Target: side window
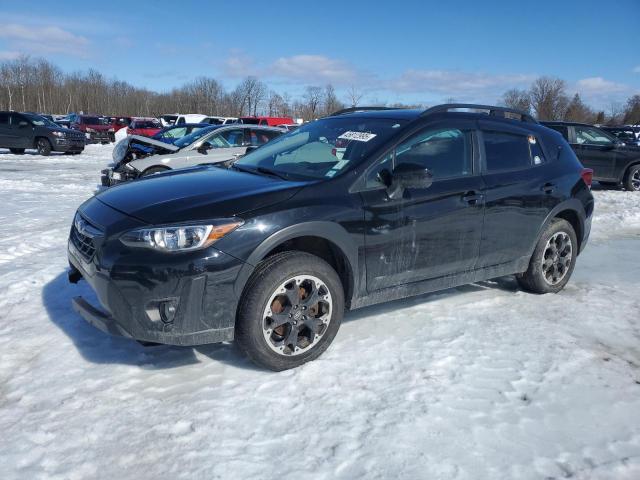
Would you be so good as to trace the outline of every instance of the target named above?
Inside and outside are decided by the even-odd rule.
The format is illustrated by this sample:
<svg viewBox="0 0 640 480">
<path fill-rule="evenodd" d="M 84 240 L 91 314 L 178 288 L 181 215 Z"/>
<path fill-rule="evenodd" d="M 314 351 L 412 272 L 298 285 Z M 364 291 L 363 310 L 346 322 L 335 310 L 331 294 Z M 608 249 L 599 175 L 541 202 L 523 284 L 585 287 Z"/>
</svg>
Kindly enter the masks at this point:
<svg viewBox="0 0 640 480">
<path fill-rule="evenodd" d="M 9 114 L 7 113 L 0 113 L 0 126 L 7 126 L 9 123 Z"/>
<path fill-rule="evenodd" d="M 428 169 L 432 172 L 434 180 L 468 175 L 472 175 L 472 139 L 471 132 L 453 128 L 444 129 L 428 129 L 415 134 L 396 147 L 394 167 L 402 163 L 411 163 L 421 165 Z"/>
<path fill-rule="evenodd" d="M 176 125 L 182 125 L 186 123 L 185 118 L 183 117 L 181 117 L 177 120 Z"/>
<path fill-rule="evenodd" d="M 576 140 L 578 144 L 598 145 L 602 146 L 611 145 L 613 142 L 605 133 L 597 129 L 588 127 L 575 126 Z"/>
<path fill-rule="evenodd" d="M 208 142 L 216 148 L 227 148 L 231 146 L 223 137 L 222 134 L 218 134 L 210 137 L 206 140 Z"/>
<path fill-rule="evenodd" d="M 15 127 L 18 126 L 19 122 L 23 121 L 27 121 L 27 123 L 31 123 L 25 118 L 21 115 L 13 113 L 14 114 L 10 114 L 10 121 L 11 125 Z"/>
<path fill-rule="evenodd" d="M 250 144 L 253 146 L 258 146 L 262 145 L 279 136 L 278 132 L 269 131 L 265 130 L 254 130 L 252 129 L 250 133 Z"/>
<path fill-rule="evenodd" d="M 529 136 L 528 138 L 530 151 L 530 155 L 534 165 L 539 165 L 545 163 L 545 158 L 544 153 L 540 145 L 535 136 Z"/>
<path fill-rule="evenodd" d="M 567 126 L 557 125 L 549 125 L 548 128 L 552 129 L 558 132 L 562 135 L 564 139 L 568 141 L 569 139 L 568 132 L 568 128 Z"/>
<path fill-rule="evenodd" d="M 161 136 L 164 138 L 181 138 L 186 135 L 186 132 L 187 128 L 185 127 L 181 127 L 179 128 L 175 128 L 170 130 L 166 132 Z"/>
<path fill-rule="evenodd" d="M 238 147 L 246 145 L 244 137 L 244 129 L 234 129 L 232 130 L 228 130 L 220 134 L 228 143 L 232 147 Z"/>
<path fill-rule="evenodd" d="M 486 170 L 489 172 L 496 172 L 530 167 L 532 163 L 531 159 L 530 142 L 528 136 L 501 132 L 483 131 L 486 159 Z"/>
</svg>

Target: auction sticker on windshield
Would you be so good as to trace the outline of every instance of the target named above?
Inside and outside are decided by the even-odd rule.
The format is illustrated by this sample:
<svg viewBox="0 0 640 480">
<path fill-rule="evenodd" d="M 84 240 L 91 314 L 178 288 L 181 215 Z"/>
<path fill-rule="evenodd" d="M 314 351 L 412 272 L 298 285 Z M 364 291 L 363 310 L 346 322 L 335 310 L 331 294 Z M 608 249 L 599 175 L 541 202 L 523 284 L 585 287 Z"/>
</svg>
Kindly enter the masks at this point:
<svg viewBox="0 0 640 480">
<path fill-rule="evenodd" d="M 367 142 L 376 137 L 376 134 L 365 132 L 359 132 L 347 131 L 338 137 L 339 139 L 352 140 L 364 142 Z"/>
</svg>

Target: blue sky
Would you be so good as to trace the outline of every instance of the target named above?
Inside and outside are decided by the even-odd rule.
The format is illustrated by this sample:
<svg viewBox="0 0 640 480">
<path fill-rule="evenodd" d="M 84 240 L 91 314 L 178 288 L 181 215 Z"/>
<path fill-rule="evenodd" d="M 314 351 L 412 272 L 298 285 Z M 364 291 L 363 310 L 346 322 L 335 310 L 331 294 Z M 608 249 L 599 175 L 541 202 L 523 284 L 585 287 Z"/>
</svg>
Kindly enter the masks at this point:
<svg viewBox="0 0 640 480">
<path fill-rule="evenodd" d="M 539 75 L 551 75 L 566 79 L 570 92 L 578 91 L 592 104 L 603 109 L 640 91 L 640 0 L 603 1 L 439 1 L 349 2 L 289 0 L 271 1 L 121 1 L 93 2 L 69 0 L 62 2 L 0 0 L 0 61 L 23 53 L 48 59 L 67 71 L 95 68 L 107 76 L 159 91 L 169 90 L 201 75 L 214 76 L 230 89 L 245 75 L 257 75 L 275 90 L 297 97 L 307 85 L 333 84 L 344 101 L 346 89 L 355 84 L 365 95 L 364 101 L 415 102 L 431 104 L 451 98 L 461 101 L 495 102 L 508 87 L 526 88 Z"/>
</svg>

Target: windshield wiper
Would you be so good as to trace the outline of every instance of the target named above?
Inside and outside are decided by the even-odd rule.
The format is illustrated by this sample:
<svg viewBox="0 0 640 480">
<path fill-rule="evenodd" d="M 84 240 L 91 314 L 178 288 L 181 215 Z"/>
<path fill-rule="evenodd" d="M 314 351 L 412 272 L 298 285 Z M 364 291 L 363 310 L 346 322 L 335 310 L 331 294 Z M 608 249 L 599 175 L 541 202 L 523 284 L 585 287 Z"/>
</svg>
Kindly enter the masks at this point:
<svg viewBox="0 0 640 480">
<path fill-rule="evenodd" d="M 268 169 L 269 168 L 259 166 L 255 168 L 241 168 L 238 164 L 233 163 L 230 168 L 236 169 L 243 172 L 255 174 L 260 174 L 260 173 L 279 178 L 283 180 L 289 180 L 285 175 L 275 171 Z"/>
</svg>

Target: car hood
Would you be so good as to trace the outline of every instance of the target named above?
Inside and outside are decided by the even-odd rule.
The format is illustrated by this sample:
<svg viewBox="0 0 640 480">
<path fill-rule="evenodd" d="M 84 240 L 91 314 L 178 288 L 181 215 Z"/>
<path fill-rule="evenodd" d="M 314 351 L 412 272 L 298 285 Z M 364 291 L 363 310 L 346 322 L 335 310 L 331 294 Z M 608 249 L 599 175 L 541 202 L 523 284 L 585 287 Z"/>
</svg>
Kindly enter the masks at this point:
<svg viewBox="0 0 640 480">
<path fill-rule="evenodd" d="M 121 212 L 150 224 L 159 224 L 198 221 L 221 217 L 232 217 L 287 200 L 309 182 L 290 182 L 271 177 L 208 166 L 200 166 L 155 175 L 113 187 L 98 194 L 96 198 L 103 203 Z"/>
</svg>

